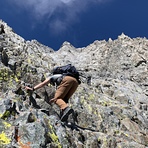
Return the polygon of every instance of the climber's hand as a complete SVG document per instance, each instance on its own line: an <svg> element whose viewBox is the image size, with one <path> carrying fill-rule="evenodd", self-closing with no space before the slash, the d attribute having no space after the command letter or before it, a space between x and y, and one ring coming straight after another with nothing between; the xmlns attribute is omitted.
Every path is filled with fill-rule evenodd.
<svg viewBox="0 0 148 148"><path fill-rule="evenodd" d="M54 103L58 100L55 98L51 98L53 99L50 99L49 103L52 104L50 103Z"/></svg>
<svg viewBox="0 0 148 148"><path fill-rule="evenodd" d="M25 85L25 89L28 90L33 91L33 88L26 86Z"/></svg>

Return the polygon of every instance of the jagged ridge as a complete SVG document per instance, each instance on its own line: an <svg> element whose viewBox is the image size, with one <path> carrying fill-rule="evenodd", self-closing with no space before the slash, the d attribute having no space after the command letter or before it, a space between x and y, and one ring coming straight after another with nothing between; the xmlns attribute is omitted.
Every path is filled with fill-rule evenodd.
<svg viewBox="0 0 148 148"><path fill-rule="evenodd" d="M97 148L95 147L108 148L114 148L119 147L123 148L128 147L143 148L148 147L148 111L148 75L147 71L148 67L148 40L145 38L136 38L132 39L122 33L116 40L100 41L96 41L86 47L80 48L76 48L67 42L64 42L60 49L56 51L48 47L41 44L35 40L30 41L26 41L12 30L5 22L1 21L0 23L4 25L5 33L0 35L0 117L1 115L0 123L0 145L7 148L10 147L62 147L86 147ZM91 76L91 83L87 84L86 82L86 78L82 77L83 82L70 100L70 104L77 113L78 126L62 126L60 122L57 114L59 111L55 105L51 106L48 104L48 100L54 96L54 88L47 86L39 90L32 94L27 93L24 89L23 85L35 85L44 79L55 65L61 65L71 63L75 65L85 77Z"/></svg>

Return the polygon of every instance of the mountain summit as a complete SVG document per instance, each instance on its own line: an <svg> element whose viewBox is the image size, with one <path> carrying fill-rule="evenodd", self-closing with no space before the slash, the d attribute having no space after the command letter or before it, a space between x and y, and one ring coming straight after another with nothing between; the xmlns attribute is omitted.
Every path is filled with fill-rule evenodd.
<svg viewBox="0 0 148 148"><path fill-rule="evenodd" d="M15 33L14 30L1 20L0 22L4 27L4 32L0 30L0 147L5 148L86 148L148 148L148 40L145 38L130 38L123 33L115 40L110 39L107 41L95 41L86 47L80 48L76 48L68 42L65 41L59 50L55 51L48 47L41 44L37 40L27 41ZM56 89L52 86L46 86L33 92L27 92L24 88L25 85L33 86L44 80L50 73L53 67L68 64L72 64L80 71L82 83L70 100L69 105L74 109L75 113L74 118L71 117L69 124L64 124L59 121L59 110L56 105L50 105L49 101L53 96Z"/></svg>

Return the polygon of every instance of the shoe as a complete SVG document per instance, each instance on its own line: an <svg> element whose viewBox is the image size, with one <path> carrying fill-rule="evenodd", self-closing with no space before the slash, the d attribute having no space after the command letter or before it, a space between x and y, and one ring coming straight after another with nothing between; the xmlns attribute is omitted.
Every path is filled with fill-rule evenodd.
<svg viewBox="0 0 148 148"><path fill-rule="evenodd" d="M74 110L69 107L67 107L63 110L62 111L60 114L61 121L63 122L67 121L68 117L73 111Z"/></svg>

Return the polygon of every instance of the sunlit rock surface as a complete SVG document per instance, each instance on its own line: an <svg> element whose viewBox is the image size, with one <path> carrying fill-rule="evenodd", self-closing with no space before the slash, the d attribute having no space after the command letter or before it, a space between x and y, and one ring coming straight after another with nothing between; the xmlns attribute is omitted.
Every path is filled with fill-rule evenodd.
<svg viewBox="0 0 148 148"><path fill-rule="evenodd" d="M132 38L122 34L115 40L110 39L107 41L95 41L86 47L80 48L76 48L68 42L65 41L59 50L55 51L48 47L41 44L37 40L26 41L14 32L15 31L4 22L0 20L0 24L3 24L5 33L0 33L0 119L0 147L5 148L92 148L148 148L148 40L145 38ZM75 123L70 116L71 125L63 125L59 119L59 108L55 105L51 105L47 102L54 96L55 88L51 86L46 86L32 93L25 90L23 86L28 85L33 86L42 81L49 75L53 67L59 65L67 64L70 63L74 64L81 74L82 83L70 100L69 104L75 111Z"/></svg>

